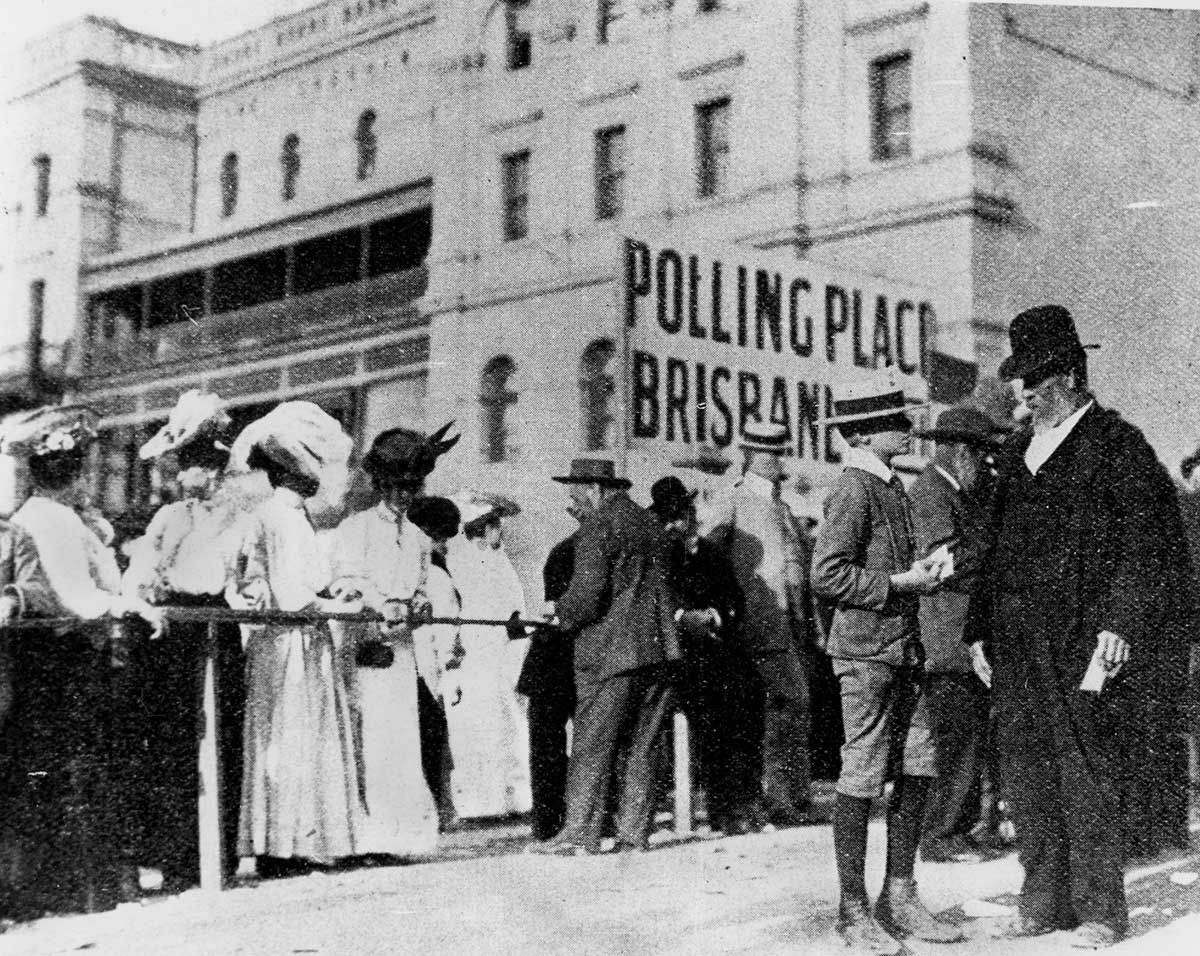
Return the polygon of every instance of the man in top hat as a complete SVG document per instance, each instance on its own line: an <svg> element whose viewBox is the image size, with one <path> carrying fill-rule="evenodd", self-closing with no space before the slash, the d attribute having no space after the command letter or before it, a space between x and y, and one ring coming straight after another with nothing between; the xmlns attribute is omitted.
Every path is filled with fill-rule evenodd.
<svg viewBox="0 0 1200 956"><path fill-rule="evenodd" d="M534 851L568 855L598 852L610 794L616 794L616 849L640 851L647 847L664 752L663 728L671 711L673 696L664 665L680 657L674 616L677 606L668 586L669 543L659 521L628 497L629 480L617 477L611 460L590 458L573 460L569 474L553 479L567 485L581 520L571 584L556 604L558 622L565 631L575 633L574 665L577 703L567 781L566 822L555 840L534 845Z"/></svg>
<svg viewBox="0 0 1200 956"><path fill-rule="evenodd" d="M1006 789L1013 797L1024 880L1019 917L1010 928L1011 935L1026 937L1074 927L1073 944L1091 949L1110 945L1126 933L1128 916L1122 874L1125 801L1137 826L1139 793L1122 789L1163 748L1162 723L1179 700L1185 674L1188 629L1193 618L1189 559L1171 479L1140 431L1097 402L1089 391L1086 353L1068 309L1052 304L1020 312L1009 328L1012 355L1001 364L1001 378L1021 382L1021 395L1031 414L1025 428L1007 441L998 459L998 483L991 518L994 540L988 580L993 617L988 653Z"/></svg>
<svg viewBox="0 0 1200 956"><path fill-rule="evenodd" d="M936 442L934 457L910 488L917 553L925 557L945 547L953 557L954 573L946 577L944 588L920 599L920 633L925 652L926 691L938 773L930 792L921 845L921 858L927 861L980 862L982 856L969 837L980 818L981 784L987 756L990 704L986 685L974 674L970 646L985 640L975 620L968 629L968 607L978 580L979 563L984 549L984 509L991 486L990 461L998 447L993 420L977 409L962 404L940 413L935 427L920 433Z"/></svg>
<svg viewBox="0 0 1200 956"><path fill-rule="evenodd" d="M810 710L808 660L814 623L809 588L810 548L806 536L779 493L785 474L781 463L788 439L783 425L748 421L741 442L745 461L741 478L714 499L704 521L706 536L732 563L746 608L737 637L757 671L761 701L746 714L759 731L761 792L755 806L744 808L751 829L761 829L766 822L780 827L801 824L807 821L810 801Z"/></svg>
<svg viewBox="0 0 1200 956"><path fill-rule="evenodd" d="M835 416L826 423L837 427L846 446L843 471L826 501L826 516L815 545L813 579L815 592L834 608L826 644L840 688L844 740L833 818L834 846L840 885L839 930L846 944L861 953L894 954L904 950L898 939L911 936L936 943L962 940L959 929L936 920L919 900L912 872L928 793L935 767L923 693L923 655L918 617L918 596L937 589L938 565L918 558L909 498L891 466L894 458L908 452L912 424L902 391L866 386L834 402ZM894 783L887 813L887 857L885 886L871 915L864 880L867 827L871 800L882 796L889 775Z"/></svg>

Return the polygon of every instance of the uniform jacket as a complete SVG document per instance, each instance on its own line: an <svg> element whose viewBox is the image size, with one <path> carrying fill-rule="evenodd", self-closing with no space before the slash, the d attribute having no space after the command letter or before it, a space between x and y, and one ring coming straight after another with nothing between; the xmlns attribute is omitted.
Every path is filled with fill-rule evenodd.
<svg viewBox="0 0 1200 956"><path fill-rule="evenodd" d="M917 598L892 592L890 575L907 570L915 557L909 498L898 482L889 483L856 467L845 468L826 501L825 519L818 533L813 560L813 587L818 597L834 607L826 649L832 657L875 660L898 665L905 661L904 645L919 638Z"/></svg>
<svg viewBox="0 0 1200 956"><path fill-rule="evenodd" d="M669 546L665 533L655 517L622 493L609 498L581 523L576 542L574 572L568 590L555 605L562 629L577 632L574 654L576 682L598 680L680 658L674 613L678 606L668 584Z"/></svg>
<svg viewBox="0 0 1200 956"><path fill-rule="evenodd" d="M1173 700L1181 693L1186 674L1187 639L1195 620L1190 560L1173 483L1142 434L1114 412L1097 405L1088 410L1035 477L1030 475L1023 458L1033 432L1021 433L1007 440L999 461L1000 476L989 522L996 541L990 562L989 582L994 606L1023 607L1021 642L1006 633L1004 616L997 613L993 652L998 692L1033 686L1034 667L1055 676L1064 700L1074 700L1101 631L1110 630L1131 643L1131 658L1103 697Z"/></svg>
<svg viewBox="0 0 1200 956"><path fill-rule="evenodd" d="M920 630L926 656L926 669L931 672L971 673L972 665L967 645L984 638L984 633L968 633L968 615L971 596L979 581L978 565L984 546L985 537L983 527L985 516L979 503L964 490L956 487L931 463L914 482L909 491L918 556L925 556L946 544L954 556L955 572L936 594L920 597Z"/></svg>
<svg viewBox="0 0 1200 956"><path fill-rule="evenodd" d="M766 498L747 486L744 478L715 500L704 522L707 539L727 557L732 566L742 593L745 607L738 638L748 653L756 657L788 651L796 646L797 641L808 641L812 619L808 572L811 555L808 540L788 507L778 497Z"/></svg>

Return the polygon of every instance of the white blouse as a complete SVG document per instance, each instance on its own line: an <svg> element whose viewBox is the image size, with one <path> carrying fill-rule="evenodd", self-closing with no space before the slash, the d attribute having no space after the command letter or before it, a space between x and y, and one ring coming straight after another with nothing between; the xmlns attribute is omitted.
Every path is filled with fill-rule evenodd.
<svg viewBox="0 0 1200 956"><path fill-rule="evenodd" d="M419 593L424 593L429 566L429 539L406 518L398 519L382 502L377 507L351 515L334 530L329 544L334 582L348 582L362 593L366 605L379 611L385 600L409 600Z"/></svg>
<svg viewBox="0 0 1200 956"><path fill-rule="evenodd" d="M209 502L190 499L163 506L155 515L133 554L124 578L124 590L152 601L161 598L163 591L195 595L220 595L232 577L240 543L245 533L245 517L220 499Z"/></svg>
<svg viewBox="0 0 1200 956"><path fill-rule="evenodd" d="M39 560L58 605L56 613L73 615L89 621L124 609L119 595L121 580L114 554L71 508L51 499L35 495L29 498L14 515L12 521L28 531L36 546Z"/></svg>

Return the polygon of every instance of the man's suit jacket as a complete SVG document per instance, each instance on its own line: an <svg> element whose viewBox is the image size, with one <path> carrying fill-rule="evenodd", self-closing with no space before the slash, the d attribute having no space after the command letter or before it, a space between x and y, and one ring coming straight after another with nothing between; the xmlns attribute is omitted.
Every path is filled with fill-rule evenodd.
<svg viewBox="0 0 1200 956"><path fill-rule="evenodd" d="M674 614L679 605L668 585L669 542L658 520L622 492L606 499L597 510L582 521L577 535L574 571L569 588L555 606L562 628L576 633L574 660L577 683L593 681L678 659L680 654Z"/></svg>
<svg viewBox="0 0 1200 956"><path fill-rule="evenodd" d="M574 701L573 668L573 652L574 636L568 632L553 631L545 636L533 635L516 688L517 692L528 697L540 695L558 697L564 700ZM543 575L545 601L551 602L559 600L568 588L573 575L576 535L574 534L552 547L544 566Z"/></svg>

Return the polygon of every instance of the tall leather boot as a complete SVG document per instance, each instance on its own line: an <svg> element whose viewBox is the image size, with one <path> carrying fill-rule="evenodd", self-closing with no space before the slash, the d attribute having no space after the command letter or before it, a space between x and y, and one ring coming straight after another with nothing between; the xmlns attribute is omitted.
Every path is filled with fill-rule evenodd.
<svg viewBox="0 0 1200 956"><path fill-rule="evenodd" d="M876 919L891 935L900 939L911 937L934 943L948 943L964 941L965 935L959 927L939 920L929 912L919 899L915 879L887 878L875 908Z"/></svg>

